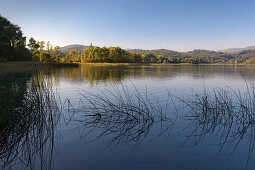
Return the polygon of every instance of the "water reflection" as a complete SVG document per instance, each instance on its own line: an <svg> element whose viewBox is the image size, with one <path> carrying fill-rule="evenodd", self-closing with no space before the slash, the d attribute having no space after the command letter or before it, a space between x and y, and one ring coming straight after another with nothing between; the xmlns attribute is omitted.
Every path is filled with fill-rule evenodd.
<svg viewBox="0 0 255 170"><path fill-rule="evenodd" d="M79 128L82 132L82 139L86 142L92 142L109 136L110 138L108 142L110 147L115 147L118 145L131 143L138 145L144 140L149 133L153 125L160 124L161 129L158 133L158 135L164 132L170 132L174 125L176 119L169 116L172 114L164 112L160 101L148 92L142 93L140 92L133 86L136 92L131 95L129 94L130 89L122 85L120 89L116 86L114 91L101 91L97 94L93 94L89 92L85 92L81 93L80 106L76 111L80 113L79 119L75 119L71 120L79 122Z"/></svg>
<svg viewBox="0 0 255 170"><path fill-rule="evenodd" d="M141 94L138 90L130 96L130 90L123 86L120 90L116 85L115 91L102 91L98 94L82 93L80 102L82 107L77 108L78 112L82 114L82 118L73 120L79 123L79 128L82 132L82 140L89 142L93 142L102 139L108 139L108 147L116 147L120 145L131 143L137 145L141 143L148 135L150 139L164 135L170 135L177 119L183 119L186 127L182 130L176 129L177 133L182 133L187 136L186 140L191 141L196 145L209 135L213 135L215 141L219 147L218 152L221 152L223 148L232 149L233 154L240 143L248 143L248 150L246 168L254 149L255 139L255 89L253 85L247 85L247 89L245 93L228 88L218 88L209 93L205 90L203 94L195 93L188 99L178 97L174 94L168 93L168 98L166 104L169 108L164 108L162 104L159 100L149 93ZM153 125L157 130L157 135L149 135ZM174 97L178 101L173 101ZM174 102L179 102L178 106ZM180 111L184 115L179 115Z"/></svg>
<svg viewBox="0 0 255 170"><path fill-rule="evenodd" d="M144 78L148 77L163 78L167 78L174 77L182 75L187 75L195 78L197 77L202 78L200 77L205 77L218 75L225 76L233 76L240 77L240 73L244 74L248 77L252 77L254 74L255 68L251 66L241 66L225 65L221 66L214 65L216 66L210 65L211 66L203 65L196 65L198 66L187 65L179 66L172 65L168 66L92 66L75 68L65 69L62 70L64 76L70 80L73 81L81 80L89 82L92 84L99 81L112 81L114 82L123 80L131 77L134 78L140 78L138 77Z"/></svg>
<svg viewBox="0 0 255 170"><path fill-rule="evenodd" d="M191 99L187 100L179 99L185 104L186 108L184 113L185 119L188 123L188 131L187 140L193 141L195 145L199 144L206 136L213 135L214 137L214 142L216 142L219 148L220 153L224 148L231 149L232 153L234 153L238 146L242 143L247 144L247 157L246 168L251 157L254 152L255 140L255 91L254 84L247 83L247 87L246 91L242 93L238 90L234 90L228 87L224 88L217 88L211 91L206 90L202 93L194 93Z"/></svg>
<svg viewBox="0 0 255 170"><path fill-rule="evenodd" d="M20 72L1 74L1 96L1 111L0 115L1 119L0 128L0 163L1 169L10 169L8 168L17 169L50 169L52 165L51 166L54 151L55 129L59 119L59 110L56 98L56 94L52 91L50 81L44 81L37 76L39 76L36 71L32 77L33 72L31 70L27 72Z"/></svg>
<svg viewBox="0 0 255 170"><path fill-rule="evenodd" d="M63 158L74 153L73 146L78 147L78 157L83 157L81 150L89 144L103 140L103 145L112 149L116 149L120 146L142 146L146 140L155 139L162 136L168 136L174 132L176 138L167 137L167 142L159 140L154 143L159 146L168 147L172 140L177 140L179 144L185 142L176 136L177 133L187 137L186 139L197 145L204 143L209 144L208 136L212 136L218 146L217 151L222 152L229 148L233 153L240 145L247 150L247 166L254 153L254 131L255 95L253 86L241 90L241 92L227 88L201 93L185 94L191 97L187 99L180 97L178 91L169 92L161 86L159 79L171 79L179 76L192 77L192 82L197 79L221 76L240 80L240 74L245 74L249 79L254 79L255 67L245 66L174 66L103 66L97 67L93 66L74 68L6 71L1 70L0 91L0 163L1 169L57 169L61 167ZM132 86L126 86L129 79L135 80L139 79L150 79L156 82L156 87L161 93L148 90L146 84L141 84L142 88L136 89L136 84ZM60 134L73 133L72 139L69 135L62 137L71 142L62 149L63 155L56 155L56 144L59 144L56 138L56 131L59 127ZM58 95L54 88L62 85L68 82L72 85L78 84L78 89L62 88L62 93ZM84 87L91 87L95 87L92 91L84 92ZM61 158L55 167L54 160L57 156ZM76 161L81 164L78 160L69 156L70 161ZM97 89L102 82L104 90ZM81 88L80 83L89 84ZM63 117L66 124L60 124ZM110 88L108 82L115 85ZM69 153L65 152L70 147ZM82 144L78 143L81 138ZM68 90L72 92L64 93ZM64 101L60 106L60 101ZM67 165L63 161L63 166Z"/></svg>
<svg viewBox="0 0 255 170"><path fill-rule="evenodd" d="M157 66L128 66L125 65L121 66L87 66L71 68L45 69L40 70L41 74L48 75L55 79L58 84L60 79L65 79L65 81L79 82L83 82L88 83L92 86L104 82L116 83L124 80L131 79L144 79L148 78L153 79L170 79L183 76L190 77L194 79L210 78L219 76L228 78L230 77L234 77L239 79L242 74L246 75L249 79L254 79L255 67L249 66L222 65L179 65Z"/></svg>

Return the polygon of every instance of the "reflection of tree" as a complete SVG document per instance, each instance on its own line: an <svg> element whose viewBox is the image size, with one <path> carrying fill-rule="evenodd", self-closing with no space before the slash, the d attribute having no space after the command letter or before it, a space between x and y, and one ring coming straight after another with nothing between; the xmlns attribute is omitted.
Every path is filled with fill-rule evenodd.
<svg viewBox="0 0 255 170"><path fill-rule="evenodd" d="M50 170L54 147L54 130L57 123L58 122L59 112L56 100L50 84L46 81L48 83L39 83L38 77L35 75L31 80L32 72L30 72L2 74L1 81L1 89L5 90L0 94L4 97L1 100L1 109L0 140L0 165L2 169L8 168L18 169L36 169L39 167Z"/></svg>
<svg viewBox="0 0 255 170"><path fill-rule="evenodd" d="M10 112L16 107L21 105L24 98L24 94L26 91L26 83L32 75L32 73L30 72L20 72L16 71L18 72L1 72L0 77L0 101L1 105L0 109L1 119L1 124L3 123L4 119L4 115L8 113L5 112Z"/></svg>
<svg viewBox="0 0 255 170"><path fill-rule="evenodd" d="M171 65L151 66L147 65L139 66L140 65L134 66L128 66L124 65L116 66L86 66L72 68L56 69L49 70L53 74L58 71L61 72L55 76L63 75L67 78L72 81L88 81L91 85L100 82L117 82L131 77L132 78L169 78L179 76L190 76L195 78L198 77L204 77L208 78L210 76L233 76L240 77L240 73L245 74L248 78L254 74L255 68L250 66L221 65Z"/></svg>

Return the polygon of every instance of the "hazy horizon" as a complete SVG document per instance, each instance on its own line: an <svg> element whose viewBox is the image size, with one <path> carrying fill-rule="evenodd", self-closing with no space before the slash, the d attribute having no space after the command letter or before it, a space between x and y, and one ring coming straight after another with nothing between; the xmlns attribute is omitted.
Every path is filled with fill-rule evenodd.
<svg viewBox="0 0 255 170"><path fill-rule="evenodd" d="M159 50L161 49L166 50L170 50L180 52L187 52L197 50L209 50L207 49L195 48L191 50L185 51L179 51L171 49L163 48L145 49L147 48L126 48L120 47L127 50L137 50L135 49L140 50ZM224 48L226 49L213 50L216 51L221 51L235 49L242 49L251 47L255 47L255 44L254 46L238 47ZM88 46L91 44L83 44L73 43L75 44L70 44L62 46L59 47L62 48L72 45L79 45ZM93 46L97 46L102 47L104 46L96 45L92 43ZM109 47L111 46L107 46L105 47Z"/></svg>
<svg viewBox="0 0 255 170"><path fill-rule="evenodd" d="M106 2L101 0L91 1L76 0L72 1L57 0L53 2L46 0L44 2L28 0L21 1L17 0L2 0L0 3L0 10L2 15L21 27L25 36L28 38L32 37L39 41L49 41L54 45L64 46L72 44L77 44L88 45L92 43L97 46L117 46L127 49L165 49L184 52L196 49L202 49L218 51L230 48L241 48L255 45L255 33L254 35L255 24L253 21L255 14L254 8L255 2L251 0L246 1L228 0L223 2L219 0L208 2L197 0L192 1L184 0L178 1L174 0L170 1L147 1L143 0L137 1L132 0L126 1L122 1L110 0Z"/></svg>

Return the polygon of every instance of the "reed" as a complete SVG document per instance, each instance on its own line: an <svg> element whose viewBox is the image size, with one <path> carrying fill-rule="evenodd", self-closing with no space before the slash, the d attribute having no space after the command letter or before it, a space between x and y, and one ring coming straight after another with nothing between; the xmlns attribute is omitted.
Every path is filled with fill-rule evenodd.
<svg viewBox="0 0 255 170"><path fill-rule="evenodd" d="M39 166L42 169L50 169L51 167L52 159L55 148L54 149L55 137L55 129L59 120L60 112L61 111L57 100L57 93L52 88L50 81L45 81L42 83L35 75L26 85L26 89L24 96L21 102L21 104L15 107L8 107L8 105L3 109L1 109L1 116L5 120L1 122L0 135L0 168L3 169L37 169ZM19 87L15 90L19 93Z"/></svg>
<svg viewBox="0 0 255 170"><path fill-rule="evenodd" d="M82 114L83 118L81 118L74 120L80 123L80 127L84 128L83 132L82 137L86 142L91 142L108 136L110 137L109 144L110 147L114 147L120 144L126 144L132 142L138 144L140 144L148 134L153 125L161 123L161 125L165 124L164 130L162 126L162 130L166 131L172 128L174 124L174 120L170 118L163 112L163 108L160 104L159 100L147 91L144 93L139 92L133 84L134 92L132 96L127 87L121 85L120 88L116 86L114 87L115 91L104 90L106 91L100 91L100 94L95 94L87 92L80 93L81 97L80 102L80 106L76 111Z"/></svg>
<svg viewBox="0 0 255 170"><path fill-rule="evenodd" d="M248 156L246 166L247 167L251 154L253 153L255 141L255 89L254 84L246 82L247 89L243 92L239 90L235 90L229 87L221 88L216 88L211 91L205 90L201 93L194 93L190 100L185 99L185 100L178 98L178 99L185 104L185 119L189 122L187 128L192 131L187 135L187 140L193 140L197 145L206 135L214 135L217 143L219 147L219 152L224 148L232 148L232 154L236 149L240 143L247 142L248 150Z"/></svg>

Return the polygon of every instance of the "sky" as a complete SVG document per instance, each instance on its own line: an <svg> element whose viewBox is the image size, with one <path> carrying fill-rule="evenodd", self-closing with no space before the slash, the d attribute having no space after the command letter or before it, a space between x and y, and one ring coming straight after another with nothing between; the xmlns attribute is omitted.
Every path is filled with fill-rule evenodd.
<svg viewBox="0 0 255 170"><path fill-rule="evenodd" d="M88 45L91 43L97 46L118 46L124 48L155 49L168 49L178 51L188 51L198 49L219 50L229 48L255 46L255 0L150 0L0 0L0 14L10 20L11 22L20 26L24 34L29 40L30 36L39 41L49 41L54 45L63 46L73 44L79 44Z"/></svg>

